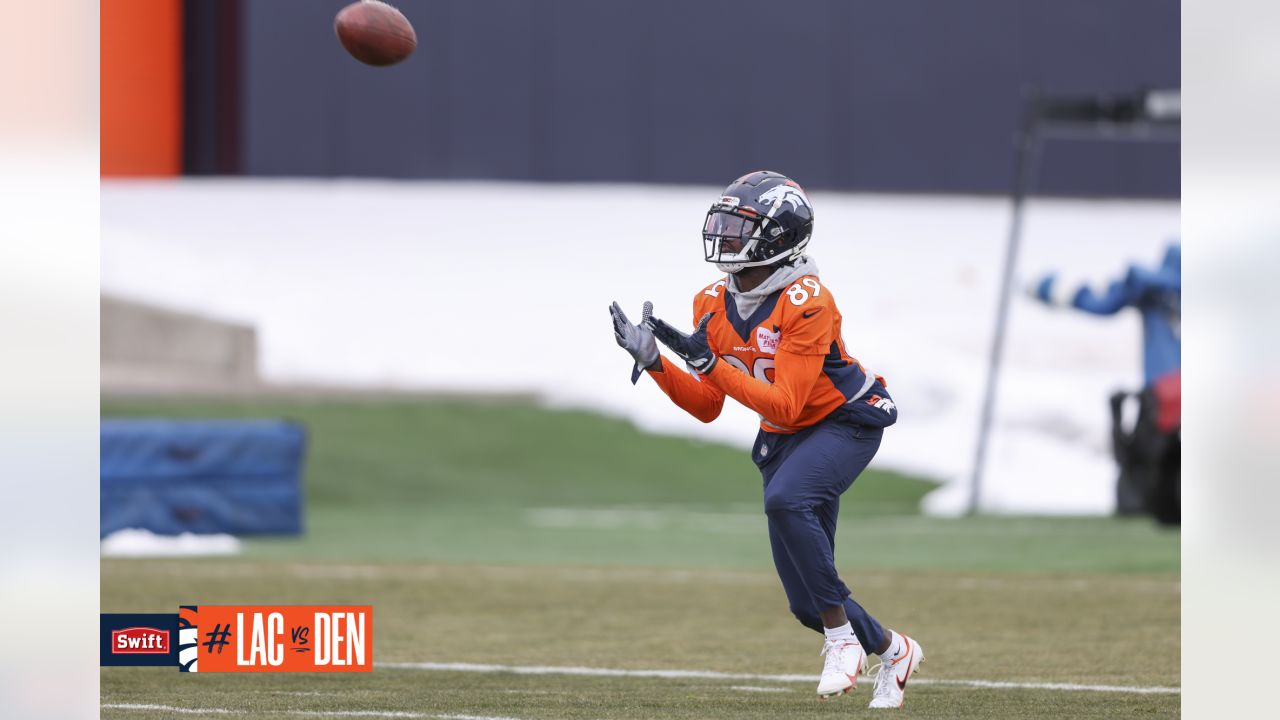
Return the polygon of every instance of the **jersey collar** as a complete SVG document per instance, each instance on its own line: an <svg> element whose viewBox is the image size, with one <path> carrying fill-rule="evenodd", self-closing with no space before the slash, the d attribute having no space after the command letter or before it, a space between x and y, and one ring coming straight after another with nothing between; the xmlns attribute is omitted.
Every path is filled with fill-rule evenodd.
<svg viewBox="0 0 1280 720"><path fill-rule="evenodd" d="M778 289L766 297L749 317L742 318L738 310L736 301L732 292L724 292L725 316L739 336L745 343L751 340L752 330L771 315L783 290Z"/></svg>

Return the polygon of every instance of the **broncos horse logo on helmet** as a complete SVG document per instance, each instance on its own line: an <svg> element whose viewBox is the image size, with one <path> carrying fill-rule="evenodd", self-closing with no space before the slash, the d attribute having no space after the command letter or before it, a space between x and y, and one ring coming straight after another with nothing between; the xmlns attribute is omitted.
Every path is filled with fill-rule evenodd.
<svg viewBox="0 0 1280 720"><path fill-rule="evenodd" d="M804 192L797 183L783 175L769 171L757 171L741 177L728 186L707 213L703 229L705 259L716 264L724 272L735 273L745 268L791 261L801 256L812 234L813 210Z"/></svg>
<svg viewBox="0 0 1280 720"><path fill-rule="evenodd" d="M807 199L798 185L791 185L783 184L775 186L759 196L758 200L763 203L769 203L776 206L782 203L788 203L796 210L810 207Z"/></svg>

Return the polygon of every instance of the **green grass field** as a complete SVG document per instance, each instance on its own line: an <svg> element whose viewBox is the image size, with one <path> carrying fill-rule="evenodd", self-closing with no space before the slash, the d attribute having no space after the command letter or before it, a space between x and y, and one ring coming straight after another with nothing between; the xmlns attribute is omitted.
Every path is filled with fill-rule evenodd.
<svg viewBox="0 0 1280 720"><path fill-rule="evenodd" d="M640 433L623 422L510 401L412 399L224 402L105 402L103 414L196 417L292 417L307 423L311 436L307 475L307 535L301 540L255 540L237 558L102 561L103 612L172 612L178 604L374 604L376 671L366 675L183 675L168 669L104 668L101 672L103 717L320 717L697 718L868 715L869 682L854 696L823 703L814 696L821 638L792 620L770 562L757 473L743 451ZM906 712L919 717L1176 716L1179 708L1179 644L1179 536L1142 520L1013 518L929 519L915 513L928 482L869 470L844 497L837 553L842 573L860 601L886 623L920 639L929 658L908 694ZM604 676L553 670L561 668L701 671L684 677ZM540 668L540 674L446 670L450 662ZM1043 683L1118 687L1124 691L1042 688Z"/></svg>

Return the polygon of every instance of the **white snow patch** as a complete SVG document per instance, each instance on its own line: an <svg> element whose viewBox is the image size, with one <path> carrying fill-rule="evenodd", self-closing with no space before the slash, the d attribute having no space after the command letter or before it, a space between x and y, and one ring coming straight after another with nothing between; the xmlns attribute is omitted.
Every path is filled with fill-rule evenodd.
<svg viewBox="0 0 1280 720"><path fill-rule="evenodd" d="M101 540L101 555L108 557L161 557L234 555L240 552L241 542L236 537L226 534L213 534L201 535L186 533L175 536L159 535L145 529L129 528L114 532Z"/></svg>
<svg viewBox="0 0 1280 720"><path fill-rule="evenodd" d="M692 295L718 276L701 257L700 221L719 187L317 180L186 179L178 181L103 181L101 278L103 291L253 323L259 330L262 370L269 381L472 391L538 392L555 406L582 407L628 418L644 430L709 439L749 448L757 426L754 414L730 401L719 421L705 426L675 408L648 378L629 385L630 360L614 343L604 311L613 299L635 314L650 299L659 317L690 323ZM965 506L993 325L1010 206L1001 198L865 195L813 192L817 223L811 251L843 314L846 345L870 369L887 377L901 421L887 432L875 464L947 482L924 502L926 512L953 515ZM1009 513L1104 514L1114 508L1107 397L1116 388L1135 388L1141 383L1139 318L1132 312L1105 319L1050 309L1020 297L1014 299L983 495L984 510ZM1119 275L1130 262L1155 263L1180 228L1177 202L1034 200L1029 204L1018 275L1025 280L1051 270L1104 282Z"/></svg>

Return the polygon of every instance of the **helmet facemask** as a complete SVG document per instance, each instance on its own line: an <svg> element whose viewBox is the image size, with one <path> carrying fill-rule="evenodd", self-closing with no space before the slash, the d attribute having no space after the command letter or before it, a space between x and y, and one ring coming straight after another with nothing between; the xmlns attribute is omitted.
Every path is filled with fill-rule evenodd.
<svg viewBox="0 0 1280 720"><path fill-rule="evenodd" d="M740 208L725 204L716 204L708 211L703 230L705 260L716 264L719 270L732 274L748 267L768 265L796 256L799 252L785 253L776 252L782 245L777 241L786 234L775 219L758 214L749 208Z"/></svg>

